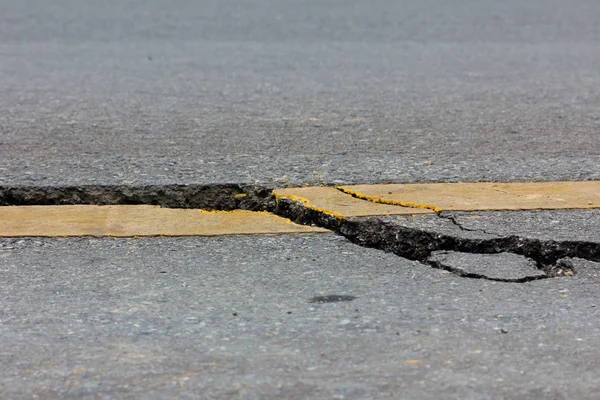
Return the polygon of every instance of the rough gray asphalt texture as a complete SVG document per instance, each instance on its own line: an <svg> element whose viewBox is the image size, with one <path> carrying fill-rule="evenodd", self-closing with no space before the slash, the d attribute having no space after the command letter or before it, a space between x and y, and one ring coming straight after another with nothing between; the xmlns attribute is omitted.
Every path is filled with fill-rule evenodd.
<svg viewBox="0 0 600 400"><path fill-rule="evenodd" d="M599 398L600 338L597 281L583 277L555 278L518 284L464 278L376 250L358 247L333 234L259 237L122 239L24 239L0 240L0 267L2 271L0 342L0 393L3 398L47 397L68 398L173 398L310 399L423 398L474 399L491 398L522 399L595 399ZM328 295L356 295L353 301L319 304L308 302L312 297Z"/></svg>
<svg viewBox="0 0 600 400"><path fill-rule="evenodd" d="M445 213L441 215L450 216L464 229L502 236L514 235L544 240L567 241L588 241L600 244L600 210L554 210L520 211L510 212L504 211L464 213Z"/></svg>
<svg viewBox="0 0 600 400"><path fill-rule="evenodd" d="M186 0L170 1L83 1L0 0L0 30L0 185L216 183L231 182L289 183L321 183L404 181L600 179L600 48L600 3L595 0L548 0L485 2L473 0L412 2L389 0L364 1Z"/></svg>
<svg viewBox="0 0 600 400"><path fill-rule="evenodd" d="M594 0L458 1L259 0L93 1L0 0L0 185L46 186L79 185L134 185L254 183L267 187L293 184L443 181L600 179L600 3ZM599 399L600 331L597 290L600 263L571 258L576 275L516 284L465 278L384 252L353 245L341 237L327 234L311 236L150 239L0 240L0 398L165 398L318 399L322 398ZM488 213L477 218L458 212L403 221L407 229L430 229L436 235L475 241L514 235L542 240L598 243L598 212ZM356 296L354 300L319 304L319 296ZM209 197L175 199L176 205L202 204ZM217 191L210 198L225 205Z"/></svg>
<svg viewBox="0 0 600 400"><path fill-rule="evenodd" d="M538 269L536 262L523 256L510 253L486 254L478 254L449 251L433 251L428 260L441 268L446 269L458 274L463 274L474 277L485 277L489 279L506 281L507 280L517 280L525 278L537 278L547 276L544 272Z"/></svg>
<svg viewBox="0 0 600 400"><path fill-rule="evenodd" d="M588 260L576 258L569 258L568 260L572 264L574 269L579 277L585 278L591 281L595 281L600 284L600 262L595 262Z"/></svg>

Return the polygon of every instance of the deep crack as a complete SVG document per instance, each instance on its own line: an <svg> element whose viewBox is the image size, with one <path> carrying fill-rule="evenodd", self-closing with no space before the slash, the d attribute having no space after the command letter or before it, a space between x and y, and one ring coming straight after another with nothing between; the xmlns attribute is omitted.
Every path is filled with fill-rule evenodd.
<svg viewBox="0 0 600 400"><path fill-rule="evenodd" d="M153 185L134 187L122 185L90 185L57 187L53 186L41 187L0 187L0 205L76 205L80 204L99 205L134 205L138 204L155 205L170 208L192 208L212 210L230 210L241 209L255 211L262 211L274 209L274 201L271 195L271 189L252 185L220 184L222 185Z"/></svg>
<svg viewBox="0 0 600 400"><path fill-rule="evenodd" d="M449 221L460 231L482 233L493 238L471 238L463 236L437 232L433 230L420 229L399 225L378 217L362 218L338 218L319 211L308 209L298 202L283 198L279 200L275 213L299 223L315 225L331 229L357 245L374 248L393 253L401 257L418 261L436 268L441 267L430 261L429 257L433 251L443 250L470 253L488 254L511 253L524 256L533 260L538 269L545 272L546 276L525 277L517 279L495 279L484 275L472 274L444 268L462 277L520 283L555 276L573 275L556 264L560 259L577 257L593 261L600 261L600 244L592 241L559 241L522 237L516 235L502 236L483 230L465 228L454 217L439 213L430 214Z"/></svg>
<svg viewBox="0 0 600 400"><path fill-rule="evenodd" d="M538 268L552 276L552 270L556 268L557 261L564 258L580 257L594 262L600 260L600 245L596 242L543 240L516 236L474 239L400 226L372 218L345 220L338 229L340 233L353 242L363 246L375 248L390 252L402 257L422 262L431 265L429 258L432 252L441 250L485 254L511 253L524 256L533 260L537 263Z"/></svg>
<svg viewBox="0 0 600 400"><path fill-rule="evenodd" d="M144 204L173 208L195 208L213 210L233 210L268 211L304 225L315 225L329 229L358 245L374 248L393 253L401 257L422 262L436 268L442 267L439 263L429 260L432 252L442 250L470 253L493 254L506 252L521 255L534 260L540 270L548 275L505 280L443 267L451 272L463 277L514 282L522 282L559 275L569 275L566 267L559 265L561 259L578 257L592 261L600 261L600 244L592 241L557 241L515 236L501 236L484 230L466 228L452 215L437 213L438 218L448 220L461 232L476 232L495 237L474 238L459 234L451 234L404 226L387 221L383 218L340 218L334 215L306 208L302 203L287 199L276 201L271 188L252 185L223 184L219 185L156 185L136 187L120 186L100 186L96 185L59 187L0 187L0 205L59 205L90 204L99 205Z"/></svg>

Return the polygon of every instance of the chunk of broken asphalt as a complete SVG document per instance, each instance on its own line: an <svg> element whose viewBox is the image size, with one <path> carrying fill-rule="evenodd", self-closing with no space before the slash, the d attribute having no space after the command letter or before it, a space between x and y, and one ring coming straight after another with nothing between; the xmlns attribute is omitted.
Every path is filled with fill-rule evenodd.
<svg viewBox="0 0 600 400"><path fill-rule="evenodd" d="M551 267L546 271L548 275L553 276L573 276L575 273L573 262L568 258L558 259L555 265Z"/></svg>
<svg viewBox="0 0 600 400"><path fill-rule="evenodd" d="M452 251L433 251L427 261L433 266L447 270L461 276L510 282L522 282L546 277L545 273L537 268L535 261L520 255L509 253L487 254L480 254L456 252Z"/></svg>
<svg viewBox="0 0 600 400"><path fill-rule="evenodd" d="M565 258L557 261L556 269L561 269L562 271L571 272L580 278L591 280L596 282L600 281L600 262L596 262L580 258ZM562 274L558 274L558 276L569 276L563 272Z"/></svg>

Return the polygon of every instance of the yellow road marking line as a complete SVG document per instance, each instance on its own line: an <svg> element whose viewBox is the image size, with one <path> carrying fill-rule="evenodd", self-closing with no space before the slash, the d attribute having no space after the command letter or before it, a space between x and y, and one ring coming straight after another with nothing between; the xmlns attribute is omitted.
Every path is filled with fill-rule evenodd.
<svg viewBox="0 0 600 400"><path fill-rule="evenodd" d="M331 232L325 229L296 224L287 219L265 212L237 211L211 211L188 209L173 209L144 205L118 205L110 206L75 205L71 206L8 206L0 207L0 237L63 237L70 236L119 237L164 236L202 236L302 233Z"/></svg>
<svg viewBox="0 0 600 400"><path fill-rule="evenodd" d="M544 182L522 183L454 183L420 184L351 185L337 187L341 191L372 202L430 209L436 211L474 211L497 210L530 210L553 209L585 209L600 208L600 181L587 181L583 182Z"/></svg>
<svg viewBox="0 0 600 400"><path fill-rule="evenodd" d="M429 214L440 211L532 210L549 209L600 209L600 181L581 182L487 183L392 184L388 185L355 185L334 187L312 187L277 189L273 193L277 201L288 199L302 203L304 207L333 216L340 221L348 217L394 215ZM47 237L60 236L110 236L121 237L144 236L198 236L330 232L324 229L295 224L289 220L266 212L234 211L230 212L163 208L145 205L96 206L89 205L69 206L14 206L0 207L0 237L37 236Z"/></svg>

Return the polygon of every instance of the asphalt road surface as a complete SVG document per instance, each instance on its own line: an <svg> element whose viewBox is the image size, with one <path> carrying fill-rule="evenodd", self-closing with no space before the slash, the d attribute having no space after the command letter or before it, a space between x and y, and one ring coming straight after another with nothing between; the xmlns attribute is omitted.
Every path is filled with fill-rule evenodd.
<svg viewBox="0 0 600 400"><path fill-rule="evenodd" d="M268 189L284 185L403 182L600 180L600 2L593 0L459 1L329 0L133 1L0 0L0 187L36 188L90 185L123 185L134 191L142 185L187 184L251 184ZM518 214L497 212L480 215L432 216L419 220L358 219L336 233L208 238L72 239L0 239L0 398L90 398L365 399L373 398L534 399L600 399L599 211ZM470 245L435 254L440 265L395 250L394 235L371 240L385 228L388 233L429 231L432 244L442 236ZM474 248L482 239L514 247L492 249L505 274L483 268ZM541 263L555 272L561 264L569 274L540 279L528 270ZM537 259L513 254L524 241Z"/></svg>
<svg viewBox="0 0 600 400"><path fill-rule="evenodd" d="M468 180L599 179L600 88L600 6L596 0L468 1L280 1L272 0L190 1L2 1L0 23L0 59L2 156L0 160L0 184L156 183L285 182L293 183Z"/></svg>

